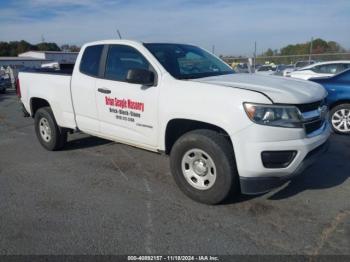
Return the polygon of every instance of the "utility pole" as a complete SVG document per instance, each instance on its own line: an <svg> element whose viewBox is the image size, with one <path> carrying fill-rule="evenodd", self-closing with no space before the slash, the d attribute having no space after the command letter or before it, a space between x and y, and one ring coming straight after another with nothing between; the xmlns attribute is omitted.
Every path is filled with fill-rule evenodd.
<svg viewBox="0 0 350 262"><path fill-rule="evenodd" d="M313 38L312 36L310 44L309 57L309 65L311 62L312 51L313 45Z"/></svg>
<svg viewBox="0 0 350 262"><path fill-rule="evenodd" d="M256 65L256 54L257 44L255 40L254 45L254 56L253 67L255 73Z"/></svg>
<svg viewBox="0 0 350 262"><path fill-rule="evenodd" d="M215 54L215 45L212 45L212 54Z"/></svg>
<svg viewBox="0 0 350 262"><path fill-rule="evenodd" d="M41 38L41 42L44 43L45 41L44 35L42 33Z"/></svg>

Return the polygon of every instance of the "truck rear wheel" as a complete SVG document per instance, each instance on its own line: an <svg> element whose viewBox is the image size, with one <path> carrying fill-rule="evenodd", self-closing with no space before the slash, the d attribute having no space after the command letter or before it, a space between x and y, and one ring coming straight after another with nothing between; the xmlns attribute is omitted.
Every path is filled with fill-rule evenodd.
<svg viewBox="0 0 350 262"><path fill-rule="evenodd" d="M183 135L176 141L171 151L170 160L171 169L175 180L180 189L189 197L197 201L208 204L217 204L223 201L232 193L239 193L239 179L234 157L233 149L229 142L222 134L209 130L194 130Z"/></svg>
<svg viewBox="0 0 350 262"><path fill-rule="evenodd" d="M67 140L67 132L59 127L57 124L51 109L50 107L43 107L39 108L35 114L35 129L37 137L42 146L48 150L53 151L63 148Z"/></svg>

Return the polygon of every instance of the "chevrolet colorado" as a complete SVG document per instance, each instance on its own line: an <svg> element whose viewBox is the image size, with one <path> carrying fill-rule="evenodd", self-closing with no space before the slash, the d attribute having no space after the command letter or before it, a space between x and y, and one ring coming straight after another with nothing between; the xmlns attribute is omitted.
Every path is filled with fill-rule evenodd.
<svg viewBox="0 0 350 262"><path fill-rule="evenodd" d="M37 138L47 150L58 150L64 146L68 132L79 130L91 135L170 155L170 165L175 182L185 194L197 201L210 204L220 203L229 195L234 193L255 194L266 192L281 185L299 173L322 153L330 133L329 125L326 120L327 108L323 103L327 93L319 84L300 80L250 74L235 74L231 68L220 59L199 47L185 44L147 43L125 40L107 40L87 44L82 47L72 72L48 71L19 73L18 91L25 109L34 119Z"/></svg>

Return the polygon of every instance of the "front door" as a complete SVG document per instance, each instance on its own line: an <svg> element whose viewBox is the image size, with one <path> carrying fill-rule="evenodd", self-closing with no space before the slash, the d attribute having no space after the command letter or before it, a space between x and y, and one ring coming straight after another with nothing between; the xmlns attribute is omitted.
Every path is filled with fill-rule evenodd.
<svg viewBox="0 0 350 262"><path fill-rule="evenodd" d="M133 47L125 45L110 45L107 56L104 77L96 80L96 95L100 124L100 133L105 136L129 143L134 144L142 145L146 147L156 147L157 143L158 102L158 86L146 86L126 82L126 76L129 69L142 69L153 70L152 66L142 54Z"/></svg>

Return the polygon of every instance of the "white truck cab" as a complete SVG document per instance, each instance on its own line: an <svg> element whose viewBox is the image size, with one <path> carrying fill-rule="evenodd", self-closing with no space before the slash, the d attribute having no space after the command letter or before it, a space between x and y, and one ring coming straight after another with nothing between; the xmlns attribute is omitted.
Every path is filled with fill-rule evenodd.
<svg viewBox="0 0 350 262"><path fill-rule="evenodd" d="M266 192L281 185L299 173L323 151L330 132L325 116L327 111L324 101L327 93L320 85L307 81L251 74L235 74L229 66L217 57L198 47L186 44L146 43L124 40L106 40L83 45L72 73L54 71L20 72L19 76L21 100L27 113L34 118L37 136L41 144L48 150L63 149L69 131L79 130L85 133L157 152L162 152L170 155L171 168L175 181L183 192L193 199L210 204L222 202L228 195L235 193L255 194Z"/></svg>

